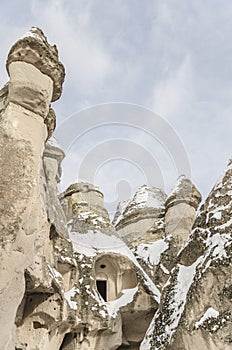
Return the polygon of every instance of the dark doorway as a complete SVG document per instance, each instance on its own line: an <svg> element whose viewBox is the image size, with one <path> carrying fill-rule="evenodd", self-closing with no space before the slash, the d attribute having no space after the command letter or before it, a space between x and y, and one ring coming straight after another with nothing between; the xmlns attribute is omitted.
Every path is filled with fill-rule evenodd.
<svg viewBox="0 0 232 350"><path fill-rule="evenodd" d="M96 281L97 287L97 289L100 294L105 301L107 301L107 284L106 286L107 281L105 280L98 280Z"/></svg>

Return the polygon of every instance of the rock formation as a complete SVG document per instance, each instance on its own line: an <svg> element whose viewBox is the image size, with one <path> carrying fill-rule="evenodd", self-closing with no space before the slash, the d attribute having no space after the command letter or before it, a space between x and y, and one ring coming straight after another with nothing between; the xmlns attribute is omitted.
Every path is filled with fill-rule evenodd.
<svg viewBox="0 0 232 350"><path fill-rule="evenodd" d="M73 245L74 254L77 264L77 270L78 278L72 290L73 299L78 307L78 317L85 326L85 330L88 334L80 343L77 348L77 339L73 336L73 349L122 349L130 343L133 349L138 347L144 336L155 311L158 306L160 294L158 290L139 264L126 244L121 240L112 224L103 203L103 195L98 188L90 184L80 183L71 186L60 196L61 204L68 220L69 235ZM68 299L70 294L66 294Z"/></svg>
<svg viewBox="0 0 232 350"><path fill-rule="evenodd" d="M56 47L50 45L40 28L32 28L25 36L14 44L9 53L7 63L9 82L0 91L0 190L1 194L0 217L1 246L0 251L0 327L1 331L0 349L7 350L137 350L230 350L232 345L232 333L231 316L232 304L231 253L232 163L230 162L225 172L197 213L201 198L199 191L186 177L181 176L170 195L166 195L163 190L144 185L127 201L120 203L112 223L104 206L104 197L98 187L87 183L75 183L58 196L57 184L61 176L61 163L65 155L52 135L56 124L56 117L50 103L60 97L64 78L64 67L59 61Z"/></svg>
<svg viewBox="0 0 232 350"><path fill-rule="evenodd" d="M217 349L230 350L232 345L232 297L231 260L232 251L231 246L232 240L231 235L232 221L231 217L232 211L232 164L230 160L225 173L215 186L204 203L201 207L194 224L193 229L182 249L177 253L176 263L172 269L171 274L161 292L161 301L159 309L156 313L140 349L195 350Z"/></svg>
<svg viewBox="0 0 232 350"><path fill-rule="evenodd" d="M1 92L0 149L1 215L0 229L1 233L1 306L0 314L1 326L1 349L13 349L15 341L15 323L17 310L23 298L25 291L25 272L36 260L36 251L37 247L41 250L50 226L47 218L45 205L41 197L41 189L40 172L45 141L48 133L45 123L56 85L57 95L61 93L60 79L53 74L53 66L57 66L58 77L64 74L64 68L58 60L58 55L47 42L41 31L33 30L29 35L17 42L10 51L7 62L7 69L10 77L9 82ZM38 274L42 273L43 265L38 266Z"/></svg>

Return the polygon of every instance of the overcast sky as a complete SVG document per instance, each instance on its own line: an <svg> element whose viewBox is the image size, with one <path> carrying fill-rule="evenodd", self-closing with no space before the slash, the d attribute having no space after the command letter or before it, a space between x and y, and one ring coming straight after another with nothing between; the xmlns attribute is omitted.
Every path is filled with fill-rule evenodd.
<svg viewBox="0 0 232 350"><path fill-rule="evenodd" d="M61 144L65 144L67 156L64 165L62 189L79 178L96 182L105 193L105 198L111 210L117 199L124 199L138 187L147 181L151 185L163 187L168 193L180 173L186 172L205 197L224 168L231 155L232 143L232 2L228 0L169 0L80 0L22 1L2 1L0 7L0 36L1 40L0 71L1 84L6 83L5 62L10 46L32 26L39 26L47 36L50 43L55 43L58 47L60 58L66 69L66 77L62 97L52 105L56 112L58 125L57 136ZM89 124L84 125L88 118L82 110L87 108L91 114ZM94 105L109 104L110 112L105 106L93 107ZM118 110L111 102L121 103ZM62 123L66 135L62 135ZM152 111L160 116L158 120ZM122 103L129 104L124 108ZM134 112L135 122L132 117Z"/></svg>

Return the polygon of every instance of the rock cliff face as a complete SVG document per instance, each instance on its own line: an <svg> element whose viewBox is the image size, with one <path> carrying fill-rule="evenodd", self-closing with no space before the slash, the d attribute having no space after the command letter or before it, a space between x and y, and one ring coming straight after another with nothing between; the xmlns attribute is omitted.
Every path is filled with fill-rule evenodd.
<svg viewBox="0 0 232 350"><path fill-rule="evenodd" d="M103 195L97 186L86 183L75 183L58 196L57 184L61 175L61 163L65 155L52 135L56 118L50 103L60 97L64 78L64 67L59 61L56 47L50 45L40 29L33 28L13 46L7 60L9 83L0 90L0 198L0 229L1 235L0 262L0 350L114 350L118 349L171 350L230 350L232 345L232 333L231 316L232 304L231 253L232 163L230 162L225 172L197 213L201 195L192 182L181 175L171 194L167 196L163 190L143 185L129 201L120 203L112 223L105 208Z"/></svg>
<svg viewBox="0 0 232 350"><path fill-rule="evenodd" d="M231 235L232 221L231 217L232 185L232 165L230 161L225 173L215 186L202 206L197 216L192 232L184 245L177 255L176 262L166 283L161 290L161 302L140 349L168 349L176 350L219 349L230 350L232 345L232 317L231 313L232 307L232 300L231 257L232 251L231 246L232 240Z"/></svg>

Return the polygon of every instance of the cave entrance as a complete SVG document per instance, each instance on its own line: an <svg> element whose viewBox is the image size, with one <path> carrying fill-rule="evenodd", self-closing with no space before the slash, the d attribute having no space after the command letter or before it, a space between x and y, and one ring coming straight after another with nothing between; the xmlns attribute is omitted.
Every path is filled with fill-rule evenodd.
<svg viewBox="0 0 232 350"><path fill-rule="evenodd" d="M107 281L105 280L98 280L96 281L97 287L97 289L100 294L104 300L105 301L107 301Z"/></svg>

